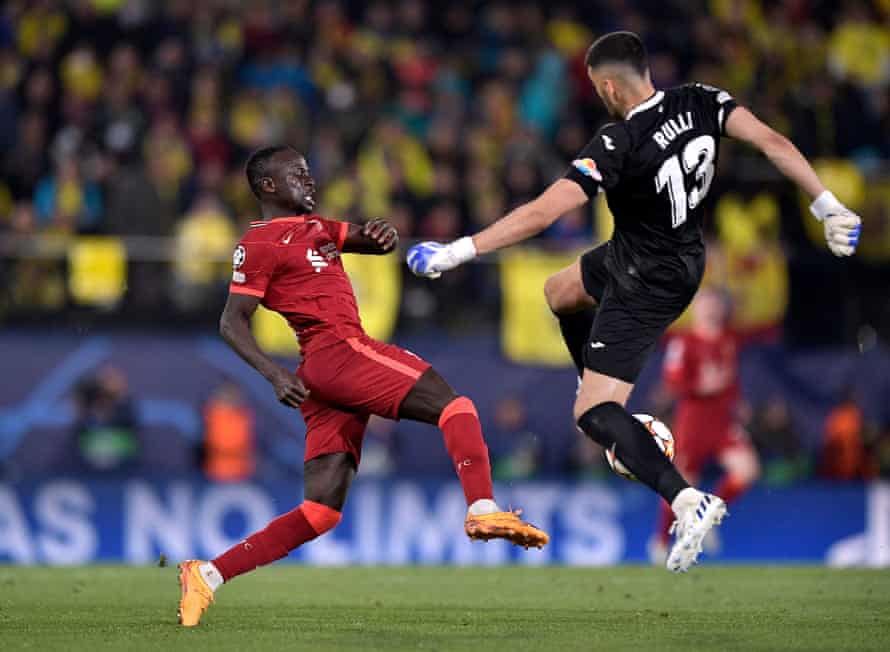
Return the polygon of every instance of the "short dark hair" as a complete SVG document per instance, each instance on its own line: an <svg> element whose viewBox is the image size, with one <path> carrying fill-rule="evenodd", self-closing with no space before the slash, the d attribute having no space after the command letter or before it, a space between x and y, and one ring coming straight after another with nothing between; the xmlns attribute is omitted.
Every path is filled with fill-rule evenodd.
<svg viewBox="0 0 890 652"><path fill-rule="evenodd" d="M596 40L589 48L586 55L586 65L590 68L595 68L603 64L612 63L622 63L630 66L641 75L645 74L648 69L647 53L641 39L637 34L627 31L620 31L607 34Z"/></svg>
<svg viewBox="0 0 890 652"><path fill-rule="evenodd" d="M260 182L263 177L267 175L266 167L271 159L276 155L284 151L292 151L300 155L295 148L287 145L278 145L260 149L254 152L249 158L246 165L246 174L249 185L252 192L258 199L261 199Z"/></svg>

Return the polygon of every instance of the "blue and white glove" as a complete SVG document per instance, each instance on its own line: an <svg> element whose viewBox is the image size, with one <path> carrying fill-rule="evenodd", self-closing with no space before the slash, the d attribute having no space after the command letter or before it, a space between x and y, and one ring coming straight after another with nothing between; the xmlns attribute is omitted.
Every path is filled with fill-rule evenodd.
<svg viewBox="0 0 890 652"><path fill-rule="evenodd" d="M826 190L811 204L810 210L815 217L824 224L824 230L825 238L829 248L834 255L840 257L850 256L854 253L858 244L861 231L861 218L841 204L831 192Z"/></svg>
<svg viewBox="0 0 890 652"><path fill-rule="evenodd" d="M442 272L451 270L476 257L476 249L471 237L465 237L448 244L432 242L423 242L413 246L409 250L407 256L407 264L415 275L428 278L438 278Z"/></svg>

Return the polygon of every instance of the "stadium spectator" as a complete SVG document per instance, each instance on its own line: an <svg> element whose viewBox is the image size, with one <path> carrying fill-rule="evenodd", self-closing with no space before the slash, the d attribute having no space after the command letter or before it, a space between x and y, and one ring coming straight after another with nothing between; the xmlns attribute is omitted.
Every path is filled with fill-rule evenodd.
<svg viewBox="0 0 890 652"><path fill-rule="evenodd" d="M108 364L82 382L76 389L77 418L74 429L80 461L86 471L107 472L122 471L137 465L140 450L138 414L129 393L126 376L117 368Z"/></svg>
<svg viewBox="0 0 890 652"><path fill-rule="evenodd" d="M104 223L106 232L118 235L165 235L172 231L175 217L173 213L166 210L157 187L150 177L144 164L127 145L117 155L113 160L115 182L108 189L106 217Z"/></svg>
<svg viewBox="0 0 890 652"><path fill-rule="evenodd" d="M212 194L205 194L197 198L191 209L176 227L175 242L174 283L174 297L183 312L198 310L205 307L224 291L231 276L231 266L229 255L237 240L237 234L233 223L226 213L220 200Z"/></svg>
<svg viewBox="0 0 890 652"><path fill-rule="evenodd" d="M87 231L95 229L98 225L102 214L102 199L98 184L84 178L77 160L70 156L65 156L57 162L54 174L43 179L37 185L34 196L34 202L38 223L41 228L69 232Z"/></svg>
<svg viewBox="0 0 890 652"><path fill-rule="evenodd" d="M204 473L209 479L219 482L240 482L250 479L254 474L257 465L256 438L253 414L247 405L240 389L235 383L226 382L215 389L203 409L204 427L204 436L201 454Z"/></svg>
<svg viewBox="0 0 890 652"><path fill-rule="evenodd" d="M150 127L143 145L149 177L160 199L163 212L172 222L183 208L185 190L190 177L195 170L190 147L179 126L177 117L171 113L166 113L157 117Z"/></svg>
<svg viewBox="0 0 890 652"><path fill-rule="evenodd" d="M853 395L852 391L848 389L839 403L832 408L826 419L824 427L824 439L820 458L819 473L822 477L837 480L852 480L868 476L868 463L863 438L864 421L862 412Z"/></svg>
<svg viewBox="0 0 890 652"><path fill-rule="evenodd" d="M754 409L746 426L757 449L762 466L762 482L771 485L785 485L807 478L811 474L813 465L811 456L801 442L795 429L787 402L779 393L772 396L762 405ZM750 411L746 406L743 412Z"/></svg>
<svg viewBox="0 0 890 652"><path fill-rule="evenodd" d="M8 188L15 199L26 199L30 202L36 186L48 164L49 159L47 149L48 142L47 123L44 113L30 112L21 117L17 123L15 146L5 152L3 163L4 175Z"/></svg>
<svg viewBox="0 0 890 652"><path fill-rule="evenodd" d="M541 464L542 448L542 440L538 433L534 432L530 427L527 411L521 399L517 396L505 396L498 401L495 407L493 440L506 449L504 454L496 456L493 463L493 476L496 480L507 481L530 479L538 473Z"/></svg>

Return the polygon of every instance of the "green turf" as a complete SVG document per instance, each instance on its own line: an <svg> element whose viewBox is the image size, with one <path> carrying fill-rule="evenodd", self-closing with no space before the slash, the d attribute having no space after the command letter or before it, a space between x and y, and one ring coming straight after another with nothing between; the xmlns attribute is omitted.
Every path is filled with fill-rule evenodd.
<svg viewBox="0 0 890 652"><path fill-rule="evenodd" d="M263 569L223 587L200 628L186 630L174 624L178 593L174 569L105 567L55 569L0 567L0 650L164 650L337 650L466 650L470 651L555 650L745 650L890 650L890 573L883 571L842 571L804 567L701 567L686 576L674 576L657 568L633 567L600 569L542 568L373 568L319 569L281 565Z"/></svg>

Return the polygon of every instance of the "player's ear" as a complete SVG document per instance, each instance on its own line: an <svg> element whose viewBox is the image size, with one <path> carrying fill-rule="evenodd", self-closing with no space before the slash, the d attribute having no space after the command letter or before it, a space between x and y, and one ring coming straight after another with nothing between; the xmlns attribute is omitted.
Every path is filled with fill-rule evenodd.
<svg viewBox="0 0 890 652"><path fill-rule="evenodd" d="M262 177L260 180L260 189L264 192L270 194L274 194L276 189L274 181L271 177Z"/></svg>
<svg viewBox="0 0 890 652"><path fill-rule="evenodd" d="M601 98L611 98L613 85L610 79L606 78L607 79L601 79L598 84L594 84L594 89L597 95Z"/></svg>

